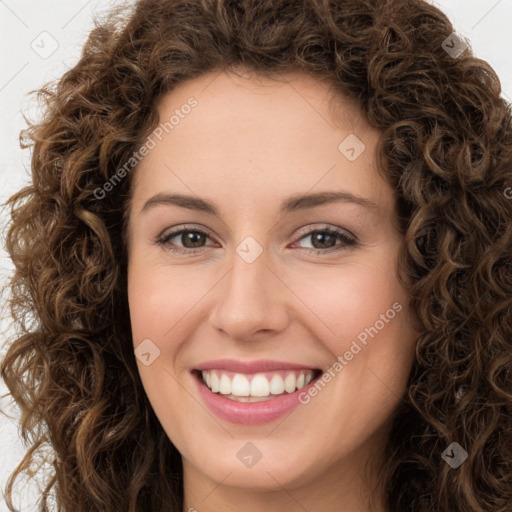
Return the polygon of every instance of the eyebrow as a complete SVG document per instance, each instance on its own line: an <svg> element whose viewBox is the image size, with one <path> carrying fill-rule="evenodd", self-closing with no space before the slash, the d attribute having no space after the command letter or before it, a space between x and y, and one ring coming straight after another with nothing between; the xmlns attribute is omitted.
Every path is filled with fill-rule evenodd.
<svg viewBox="0 0 512 512"><path fill-rule="evenodd" d="M347 191L339 191L335 192L324 192L309 194L298 194L290 197L283 202L280 209L280 213L290 213L295 211L311 209L320 206L337 202L353 203L370 210L377 210L377 205L369 199L357 196ZM193 196L180 194L157 194L146 201L140 213L145 212L154 207L161 205L174 205L191 210L195 210L218 216L218 209L213 203Z"/></svg>

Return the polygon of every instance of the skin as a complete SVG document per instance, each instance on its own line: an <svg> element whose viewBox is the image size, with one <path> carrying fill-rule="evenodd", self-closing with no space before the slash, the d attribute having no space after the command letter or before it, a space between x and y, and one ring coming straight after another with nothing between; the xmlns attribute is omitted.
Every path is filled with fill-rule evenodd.
<svg viewBox="0 0 512 512"><path fill-rule="evenodd" d="M163 122L193 96L199 104L147 154L134 173L128 226L129 246L128 291L134 348L148 338L161 352L148 367L136 360L144 388L167 435L183 457L185 508L200 511L368 511L367 496L375 488L376 511L386 511L384 494L376 482L392 414L406 388L418 336L406 289L397 280L396 263L402 237L397 231L394 192L377 172L375 150L380 134L365 123L355 105L338 95L335 123L327 84L304 75L290 75L280 82L223 72L210 73L183 83L162 98L157 107ZM403 307L307 405L300 405L285 417L263 425L238 425L217 418L202 402L190 370L203 361L226 357L245 361L271 359L309 365L327 371L364 329L370 327L397 302ZM292 195L343 190L372 201L376 207L368 209L354 202L340 201L282 214L279 210L281 202ZM149 198L161 193L188 194L215 203L218 215L164 203L142 210ZM180 234L161 246L157 238L185 225L208 232L198 253L180 254L178 249L193 251ZM321 247L308 232L334 227L358 240L352 247L335 237ZM366 150L353 162L338 150L339 144L352 132L366 145ZM253 263L247 263L235 250L248 235L254 238L264 251ZM235 456L249 440L263 454L260 460L249 469Z"/></svg>

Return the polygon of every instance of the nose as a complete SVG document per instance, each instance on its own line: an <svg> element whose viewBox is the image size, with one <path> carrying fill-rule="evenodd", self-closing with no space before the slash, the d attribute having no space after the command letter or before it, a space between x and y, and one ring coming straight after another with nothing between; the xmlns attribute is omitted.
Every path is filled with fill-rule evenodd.
<svg viewBox="0 0 512 512"><path fill-rule="evenodd" d="M233 339L242 341L263 333L267 336L285 329L289 320L287 312L286 301L291 293L280 278L276 269L270 269L266 251L265 251L254 261L250 263L246 261L235 252L232 259L232 267L218 285L213 309L210 318L210 324L216 329Z"/></svg>

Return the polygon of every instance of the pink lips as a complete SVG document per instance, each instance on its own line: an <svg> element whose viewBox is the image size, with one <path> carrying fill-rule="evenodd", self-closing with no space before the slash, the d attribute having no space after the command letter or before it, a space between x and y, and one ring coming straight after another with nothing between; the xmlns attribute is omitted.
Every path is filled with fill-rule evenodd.
<svg viewBox="0 0 512 512"><path fill-rule="evenodd" d="M211 391L202 381L201 376L195 376L199 393L207 406L217 417L228 422L247 425L271 422L287 414L300 404L298 397L316 382L315 378L306 387L289 394L285 394L267 401L255 402L239 402L224 397ZM304 365L268 360L245 362L226 359L221 359L202 363L197 366L196 371L215 369L248 374L279 370L315 370L315 368Z"/></svg>
<svg viewBox="0 0 512 512"><path fill-rule="evenodd" d="M285 362L269 360L265 360L246 362L229 359L217 359L219 360L208 361L201 364L196 367L197 370L204 370L217 369L231 371L241 373L254 373L277 370L298 370L302 369L309 370L315 370L315 368L309 366Z"/></svg>

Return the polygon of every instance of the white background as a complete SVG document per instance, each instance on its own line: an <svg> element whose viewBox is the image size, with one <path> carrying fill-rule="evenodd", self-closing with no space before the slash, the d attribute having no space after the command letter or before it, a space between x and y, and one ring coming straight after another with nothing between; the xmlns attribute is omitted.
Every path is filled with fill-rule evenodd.
<svg viewBox="0 0 512 512"><path fill-rule="evenodd" d="M28 174L30 155L19 148L18 135L24 124L21 111L34 112L34 103L27 96L28 92L38 88L44 83L60 76L78 60L81 48L92 26L92 13L106 11L113 2L96 0L0 0L0 204L4 203L6 199L28 181ZM488 61L500 77L503 91L502 96L512 102L512 63L510 53L512 45L512 0L438 0L433 2L445 12L452 21L457 32L470 41L473 51L478 57ZM0 512L8 512L2 494L7 477L21 459L25 449L19 440L16 422L0 415ZM23 500L15 503L22 505L23 512L36 512L35 499L26 487L21 493ZM11 268L2 247L0 253L0 290L3 286L2 278ZM9 320L3 311L4 301L1 305L0 332L5 333L9 327ZM9 408L8 399L0 400L0 408L16 415L15 409ZM5 209L0 207L0 233L7 219ZM7 392L4 384L0 380L0 394ZM6 337L2 334L0 347Z"/></svg>

